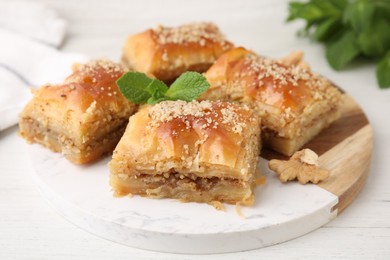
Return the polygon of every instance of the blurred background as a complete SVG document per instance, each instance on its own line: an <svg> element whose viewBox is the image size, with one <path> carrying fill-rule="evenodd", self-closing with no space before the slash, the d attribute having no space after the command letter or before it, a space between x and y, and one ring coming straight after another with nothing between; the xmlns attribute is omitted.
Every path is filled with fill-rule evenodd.
<svg viewBox="0 0 390 260"><path fill-rule="evenodd" d="M106 56L114 59L120 57L123 44L128 35L142 31L148 28L154 28L158 23L169 26L173 26L196 21L211 21L216 23L231 41L268 55L285 55L289 50L301 48L310 43L306 40L295 38L297 29L302 27L303 22L297 22L293 24L284 24L288 14L288 0L276 0L272 1L264 0L253 1L243 0L223 1L219 0L213 1L208 0L186 1L168 0L164 1L152 0L135 1L121 0L96 0L92 1L84 0L69 0L65 1L55 0L32 0L28 2L44 3L53 8L68 22L67 34L61 48L70 52L82 52L92 57ZM4 2L17 2L17 0L0 0Z"/></svg>

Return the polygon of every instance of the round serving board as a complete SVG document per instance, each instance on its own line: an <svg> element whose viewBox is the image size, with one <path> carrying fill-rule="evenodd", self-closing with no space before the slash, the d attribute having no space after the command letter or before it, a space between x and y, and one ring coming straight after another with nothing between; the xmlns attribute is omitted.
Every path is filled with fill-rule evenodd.
<svg viewBox="0 0 390 260"><path fill-rule="evenodd" d="M118 198L113 197L108 181L109 172L107 164L111 158L104 159L92 165L80 166L70 163L60 154L53 153L38 145L30 145L30 153L36 173L36 179L40 189L51 205L70 221L80 227L101 237L130 246L152 250L177 253L218 253L239 251L264 247L289 240L310 232L327 223L334 218L352 202L366 181L372 149L372 131L365 115L353 99L346 95L341 118L309 143L305 146L320 154L320 165L330 170L330 178L318 185L301 185L295 181L283 185L267 167L267 158L281 158L278 154L264 150L260 162L260 170L266 177L266 183L256 188L255 204L251 207L242 207L241 211L244 218L237 214L235 206L225 205L227 211L218 211L209 205L197 203L183 203L169 199L158 200L143 198L138 196Z"/></svg>

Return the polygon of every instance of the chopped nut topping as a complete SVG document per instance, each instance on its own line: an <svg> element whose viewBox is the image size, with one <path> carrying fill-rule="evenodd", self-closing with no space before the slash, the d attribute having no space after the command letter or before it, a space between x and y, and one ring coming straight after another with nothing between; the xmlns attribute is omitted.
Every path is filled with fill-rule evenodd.
<svg viewBox="0 0 390 260"><path fill-rule="evenodd" d="M165 50L162 55L162 60L164 61L168 61L168 55L166 51L167 50Z"/></svg>
<svg viewBox="0 0 390 260"><path fill-rule="evenodd" d="M97 100L94 100L87 109L86 112L88 114L93 114L94 110L95 112L97 102L95 101Z"/></svg>
<svg viewBox="0 0 390 260"><path fill-rule="evenodd" d="M274 159L269 162L269 168L279 175L279 179L283 182L287 182L296 179L302 184L306 184L308 182L317 183L326 179L329 175L329 171L318 166L318 156L312 150L308 149L303 149L305 150L298 151L287 161L278 160Z"/></svg>
<svg viewBox="0 0 390 260"><path fill-rule="evenodd" d="M73 68L79 71L86 73L90 73L95 72L98 68L102 68L109 73L120 72L124 72L125 68L120 64L104 59L99 59L95 60L92 60L85 64L79 64ZM92 79L92 81L96 81L96 79Z"/></svg>
<svg viewBox="0 0 390 260"><path fill-rule="evenodd" d="M328 80L306 68L299 66L292 65L288 66L277 61L264 57L259 56L249 51L243 59L243 69L233 72L235 76L232 80L231 93L235 89L243 88L250 93L259 101L264 102L270 105L280 106L279 107L285 120L291 120L307 106L304 105L316 101L325 100L335 102L339 99L339 93ZM245 78L249 76L251 84L247 84L248 80ZM300 57L295 57L296 60L300 59ZM289 61L290 64L296 61ZM241 92L237 92L239 97Z"/></svg>
<svg viewBox="0 0 390 260"><path fill-rule="evenodd" d="M206 40L210 40L214 42L225 43L225 37L214 24L210 23L192 23L173 28L169 27L164 27L160 25L154 30L156 34L157 39L160 44L165 44L169 43L178 44L182 44L196 42L203 46L206 44Z"/></svg>
<svg viewBox="0 0 390 260"><path fill-rule="evenodd" d="M191 128L191 122L200 119L204 120L204 122L201 126L202 129L217 128L220 123L230 126L233 133L242 134L247 124L246 120L252 120L250 119L244 119L240 113L237 112L242 108L235 105L218 101L213 102L205 101L198 102L198 101L187 102L178 100L179 101L164 101L150 108L149 113L151 120L148 125L150 127L158 126L162 123L168 122L174 119L181 119L186 126L187 129ZM218 107L222 109L214 109Z"/></svg>
<svg viewBox="0 0 390 260"><path fill-rule="evenodd" d="M69 91L75 90L81 87L84 90L88 91L94 99L105 96L108 98L110 98L117 95L117 87L115 84L115 80L121 76L125 72L125 68L121 65L117 63L113 62L109 60L100 59L98 60L92 60L85 64L75 64L73 67L74 72L68 77L64 80L64 84L69 85Z"/></svg>
<svg viewBox="0 0 390 260"><path fill-rule="evenodd" d="M245 59L245 63L248 64L251 70L259 73L258 77L259 81L263 80L265 78L271 77L275 83L279 83L276 85L281 86L291 84L294 86L298 86L298 81L303 80L308 80L314 78L314 74L307 70L294 66L287 66L274 60L267 58L258 56L253 54L248 54ZM244 77L241 72L241 77ZM312 84L313 82L309 83Z"/></svg>

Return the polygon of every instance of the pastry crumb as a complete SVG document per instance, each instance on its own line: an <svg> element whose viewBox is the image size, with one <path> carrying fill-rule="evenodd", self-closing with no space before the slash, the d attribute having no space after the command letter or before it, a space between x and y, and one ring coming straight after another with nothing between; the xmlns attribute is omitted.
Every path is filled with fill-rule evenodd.
<svg viewBox="0 0 390 260"><path fill-rule="evenodd" d="M223 204L219 201L213 201L209 202L209 205L213 206L216 210L221 211L226 211L226 210Z"/></svg>
<svg viewBox="0 0 390 260"><path fill-rule="evenodd" d="M269 161L269 168L275 172L279 177L282 182L286 182L297 179L301 184L305 184L311 182L316 184L328 178L329 176L329 171L318 166L318 155L313 151L309 149L304 149L294 153L292 157L287 161L272 159L274 160Z"/></svg>
<svg viewBox="0 0 390 260"><path fill-rule="evenodd" d="M238 216L240 216L240 218L244 219L246 218L244 214L242 213L241 208L241 203L239 202L238 201L235 205L235 210Z"/></svg>
<svg viewBox="0 0 390 260"><path fill-rule="evenodd" d="M212 41L221 43L225 43L225 37L214 24L210 23L191 23L176 27L165 27L159 24L156 29L154 29L155 36L157 40L160 44L185 44L197 42L202 46L206 46L206 41Z"/></svg>
<svg viewBox="0 0 390 260"><path fill-rule="evenodd" d="M266 176L261 176L257 179L256 179L255 183L257 184L255 185L262 185L266 184Z"/></svg>

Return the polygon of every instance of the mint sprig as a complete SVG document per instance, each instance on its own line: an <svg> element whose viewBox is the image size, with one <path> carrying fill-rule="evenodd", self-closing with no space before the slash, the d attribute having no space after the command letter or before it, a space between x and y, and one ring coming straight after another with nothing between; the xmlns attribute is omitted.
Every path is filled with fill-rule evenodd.
<svg viewBox="0 0 390 260"><path fill-rule="evenodd" d="M154 104L166 100L183 100L188 102L197 98L209 88L210 86L205 77L196 72L186 72L174 81L170 88L163 82L157 79L150 78L146 74L138 72L127 72L118 79L116 83L122 95L135 104L141 104L145 103L150 104Z"/></svg>
<svg viewBox="0 0 390 260"><path fill-rule="evenodd" d="M390 50L389 50L386 55L377 65L376 72L378 81L381 88L384 88L390 86Z"/></svg>
<svg viewBox="0 0 390 260"><path fill-rule="evenodd" d="M340 70L344 68L353 61L361 57L370 59L377 62L377 77L379 86L383 88L390 87L389 68L389 61L390 43L390 1L386 0L309 0L306 2L300 2L294 1L289 3L289 16L287 21L292 21L298 19L302 19L306 21L306 27L299 33L302 35L312 35L314 39L325 44L328 63L336 70Z"/></svg>

